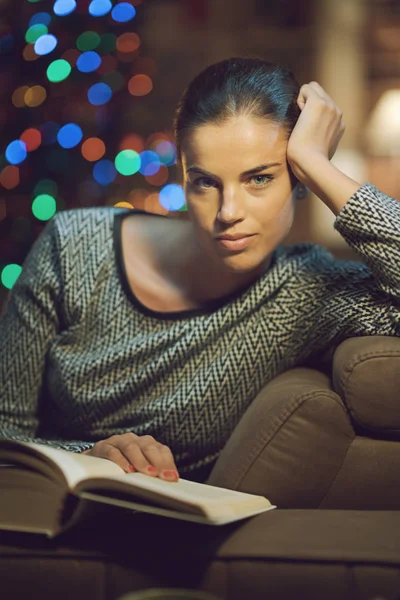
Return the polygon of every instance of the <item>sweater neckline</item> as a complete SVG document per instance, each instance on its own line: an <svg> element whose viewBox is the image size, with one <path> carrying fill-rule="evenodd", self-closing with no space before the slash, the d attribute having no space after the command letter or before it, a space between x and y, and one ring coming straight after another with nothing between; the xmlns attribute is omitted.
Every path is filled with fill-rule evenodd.
<svg viewBox="0 0 400 600"><path fill-rule="evenodd" d="M198 316L210 315L218 310L218 309L228 305L245 294L258 283L265 273L262 275L250 285L231 294L209 302L201 308L197 308L177 311L157 311L146 306L138 299L130 286L125 265L122 246L122 220L129 215L136 214L143 214L150 215L154 217L168 218L164 215L149 212L139 209L125 209L115 214L113 228L113 236L115 257L117 268L118 277L124 292L128 299L139 311L147 316L163 320L172 320L189 319ZM271 259L270 268L272 267L275 257L275 251Z"/></svg>

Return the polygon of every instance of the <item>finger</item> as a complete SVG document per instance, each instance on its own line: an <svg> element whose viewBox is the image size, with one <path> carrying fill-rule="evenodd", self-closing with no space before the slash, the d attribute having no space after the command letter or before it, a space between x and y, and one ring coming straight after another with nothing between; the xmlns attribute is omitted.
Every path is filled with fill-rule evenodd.
<svg viewBox="0 0 400 600"><path fill-rule="evenodd" d="M322 97L311 84L305 84L301 86L297 100L298 106L302 109L308 101L312 98L317 99Z"/></svg>
<svg viewBox="0 0 400 600"><path fill-rule="evenodd" d="M136 471L152 476L157 476L158 474L157 468L144 456L138 442L140 438L139 435L137 439L129 438L124 440L120 438L119 445L119 449L129 463L133 465Z"/></svg>
<svg viewBox="0 0 400 600"><path fill-rule="evenodd" d="M115 446L111 444L107 441L101 441L94 445L92 455L109 460L115 463L119 466L126 472L133 472L134 468L133 466L120 450Z"/></svg>
<svg viewBox="0 0 400 600"><path fill-rule="evenodd" d="M151 444L141 446L141 449L144 455L149 461L153 465L157 468L159 478L170 480L179 478L179 474L171 450L163 444L157 443L156 448Z"/></svg>

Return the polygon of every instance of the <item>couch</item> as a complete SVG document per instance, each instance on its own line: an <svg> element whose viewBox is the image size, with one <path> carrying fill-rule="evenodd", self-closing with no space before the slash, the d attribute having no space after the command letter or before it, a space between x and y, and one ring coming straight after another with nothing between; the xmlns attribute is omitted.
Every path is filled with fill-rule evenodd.
<svg viewBox="0 0 400 600"><path fill-rule="evenodd" d="M252 403L223 450L208 479L210 484L268 496L278 508L245 521L218 528L114 509L53 540L32 534L2 532L0 539L0 589L7 600L29 597L67 599L115 600L126 592L155 587L180 587L205 590L224 600L257 599L400 600L400 338L374 336L348 339L337 348L332 358L286 371L267 384Z"/></svg>

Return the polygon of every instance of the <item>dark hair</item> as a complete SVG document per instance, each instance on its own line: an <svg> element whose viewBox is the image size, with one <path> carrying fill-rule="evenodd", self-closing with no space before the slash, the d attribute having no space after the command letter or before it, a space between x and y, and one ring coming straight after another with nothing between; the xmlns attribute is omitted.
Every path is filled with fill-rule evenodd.
<svg viewBox="0 0 400 600"><path fill-rule="evenodd" d="M175 112L173 123L178 162L181 162L181 144L184 134L192 129L210 122L218 124L222 124L237 115L243 114L265 118L284 125L287 129L289 137L301 112L296 102L300 87L290 70L257 58L232 58L209 66L197 75L190 83L180 99Z"/></svg>

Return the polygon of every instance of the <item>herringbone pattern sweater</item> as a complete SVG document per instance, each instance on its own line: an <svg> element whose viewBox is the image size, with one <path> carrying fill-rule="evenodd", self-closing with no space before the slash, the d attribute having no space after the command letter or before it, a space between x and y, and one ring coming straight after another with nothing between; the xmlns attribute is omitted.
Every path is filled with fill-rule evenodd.
<svg viewBox="0 0 400 600"><path fill-rule="evenodd" d="M331 353L347 337L367 335L400 336L400 202L381 193L367 182L350 198L335 220L334 226L364 261L338 261L325 248L309 242L275 248L269 270L245 290L205 309L162 314L143 307L130 291L122 263L120 232L122 218L132 212L110 207L77 209L58 213L48 224L31 249L0 324L0 436L35 441L78 452L111 435L131 431L139 435L150 434L172 449L181 475L189 477L194 468L213 463L251 401L268 381L286 369L307 363L323 353Z"/></svg>

